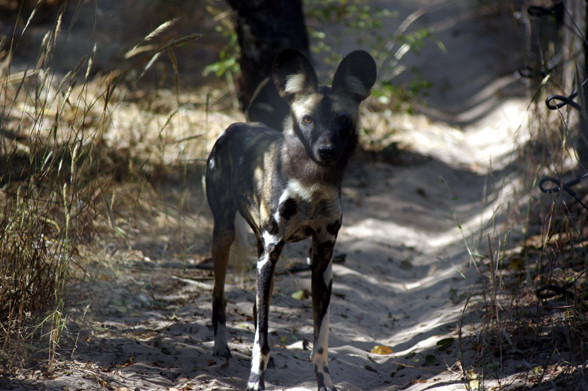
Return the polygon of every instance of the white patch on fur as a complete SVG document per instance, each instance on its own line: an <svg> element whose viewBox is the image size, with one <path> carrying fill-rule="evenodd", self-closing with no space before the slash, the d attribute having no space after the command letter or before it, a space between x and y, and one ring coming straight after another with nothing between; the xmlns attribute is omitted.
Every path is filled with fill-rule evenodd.
<svg viewBox="0 0 588 391"><path fill-rule="evenodd" d="M309 186L306 186L296 179L290 179L287 185L286 190L280 197L280 203L284 201L288 198L297 198L310 203L315 203L327 199L336 200L338 197L338 191L336 187L322 184L313 184Z"/></svg>
<svg viewBox="0 0 588 391"><path fill-rule="evenodd" d="M298 99L292 103L291 108L296 118L301 118L305 115L311 113L316 106L319 102L323 95L317 94L311 94L303 99Z"/></svg>
<svg viewBox="0 0 588 391"><path fill-rule="evenodd" d="M292 74L287 77L285 86L284 91L289 94L296 94L304 90L305 80L305 74Z"/></svg>
<svg viewBox="0 0 588 391"><path fill-rule="evenodd" d="M328 345L329 323L329 316L330 308L327 308L324 318L322 320L318 335L315 341L311 358L313 365L323 377L324 383L327 388L335 388L332 380L328 371Z"/></svg>
<svg viewBox="0 0 588 391"><path fill-rule="evenodd" d="M270 234L269 232L265 231L262 233L262 237L264 241L264 247L266 248L270 245L276 245L280 242L280 238L278 236Z"/></svg>
<svg viewBox="0 0 588 391"><path fill-rule="evenodd" d="M252 355L252 366L251 371L255 374L259 375L260 373L259 368L260 370L260 365L259 365L261 362L262 356L259 344L259 339L258 332L256 332L255 335L255 339L253 344Z"/></svg>
<svg viewBox="0 0 588 391"><path fill-rule="evenodd" d="M260 167L256 167L253 175L254 183L263 183L263 169Z"/></svg>
<svg viewBox="0 0 588 391"><path fill-rule="evenodd" d="M266 254L264 257L259 259L257 263L257 268L258 272L261 272L265 266L266 266L269 261L269 254Z"/></svg>
<svg viewBox="0 0 588 391"><path fill-rule="evenodd" d="M209 164L209 170L213 170L214 169L216 164L215 161L214 157L213 156L210 160L209 158L208 166Z"/></svg>
<svg viewBox="0 0 588 391"><path fill-rule="evenodd" d="M269 354L266 355L262 354L259 339L259 328L256 329L252 351L251 370L251 374L253 374L259 378L266 369L269 359ZM248 388L258 390L259 388L259 383L252 383L248 382ZM259 309L259 303L258 306Z"/></svg>
<svg viewBox="0 0 588 391"><path fill-rule="evenodd" d="M322 320L321 324L316 341L315 345L313 346L312 359L313 364L320 367L327 366L328 358L328 352L329 316L330 308L328 308ZM322 353L318 352L322 349Z"/></svg>
<svg viewBox="0 0 588 391"><path fill-rule="evenodd" d="M305 201L310 202L313 200L313 195L319 190L320 186L319 184L314 184L310 186L305 186L299 181L295 179L292 179L288 182L286 192L280 197L280 201L284 200L288 198L296 198L298 197Z"/></svg>

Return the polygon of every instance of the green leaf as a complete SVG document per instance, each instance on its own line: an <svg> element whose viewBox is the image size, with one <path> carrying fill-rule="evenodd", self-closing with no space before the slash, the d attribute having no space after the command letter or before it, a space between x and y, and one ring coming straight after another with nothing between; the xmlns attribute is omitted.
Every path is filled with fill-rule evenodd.
<svg viewBox="0 0 588 391"><path fill-rule="evenodd" d="M309 295L309 293L307 290L304 289L296 291L290 295L292 297L298 300L304 300L308 299Z"/></svg>
<svg viewBox="0 0 588 391"><path fill-rule="evenodd" d="M449 348L453 343L455 339L453 337L450 337L442 339L438 341L437 341L436 345L437 345L439 350L445 350Z"/></svg>

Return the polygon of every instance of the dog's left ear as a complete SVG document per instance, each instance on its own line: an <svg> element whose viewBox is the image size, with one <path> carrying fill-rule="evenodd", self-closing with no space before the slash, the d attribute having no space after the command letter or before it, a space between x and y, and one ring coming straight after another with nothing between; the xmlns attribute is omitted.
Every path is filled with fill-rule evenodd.
<svg viewBox="0 0 588 391"><path fill-rule="evenodd" d="M371 88L375 82L377 75L377 69L375 61L370 54L365 51L359 50L350 53L342 60L335 74L332 86L332 92L348 94L355 98L359 103L367 98L371 92Z"/></svg>
<svg viewBox="0 0 588 391"><path fill-rule="evenodd" d="M297 95L306 94L310 94L316 92L318 88L317 77L312 65L306 56L294 49L287 49L278 55L274 63L273 70L273 79L281 97L290 103Z"/></svg>

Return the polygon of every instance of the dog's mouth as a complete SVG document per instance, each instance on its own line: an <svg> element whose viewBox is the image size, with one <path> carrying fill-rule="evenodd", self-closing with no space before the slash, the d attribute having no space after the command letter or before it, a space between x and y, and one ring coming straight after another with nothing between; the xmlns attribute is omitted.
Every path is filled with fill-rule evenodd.
<svg viewBox="0 0 588 391"><path fill-rule="evenodd" d="M337 161L335 160L315 160L318 165L325 167L334 166Z"/></svg>

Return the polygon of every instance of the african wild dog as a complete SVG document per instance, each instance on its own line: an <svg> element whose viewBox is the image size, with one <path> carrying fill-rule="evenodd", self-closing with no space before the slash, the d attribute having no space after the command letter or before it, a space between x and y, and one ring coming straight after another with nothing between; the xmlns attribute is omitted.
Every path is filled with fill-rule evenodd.
<svg viewBox="0 0 588 391"><path fill-rule="evenodd" d="M269 359L268 316L274 269L284 244L311 237L310 259L312 278L311 284L314 327L313 363L319 390L335 390L328 368L328 318L332 281L331 257L342 219L340 191L344 170L357 143L358 110L361 101L368 97L376 78L376 65L371 56L363 51L352 52L342 60L335 74L332 87L318 86L315 71L307 58L296 50L286 50L279 55L274 64L272 77L280 95L289 105L290 113L284 121L280 132L259 123L236 123L227 128L219 137L208 158L206 176L206 193L214 218L212 246L215 281L213 294L212 317L214 332L214 354L228 359L231 355L227 344L224 287L230 248L236 237L235 219L238 212L246 221L256 235L259 258L257 264L257 295L254 307L255 333L251 368L247 390L264 389L264 375Z"/></svg>

